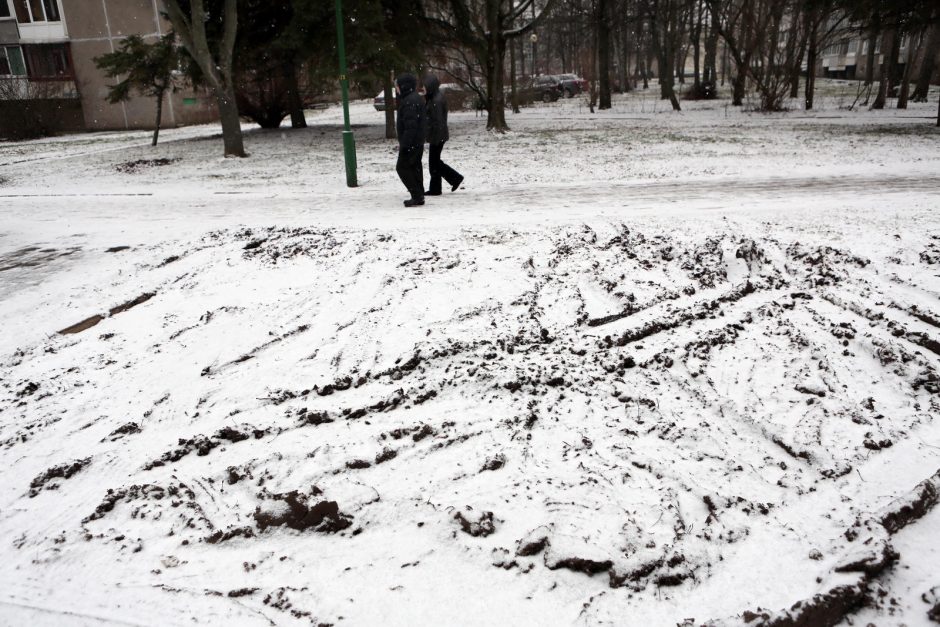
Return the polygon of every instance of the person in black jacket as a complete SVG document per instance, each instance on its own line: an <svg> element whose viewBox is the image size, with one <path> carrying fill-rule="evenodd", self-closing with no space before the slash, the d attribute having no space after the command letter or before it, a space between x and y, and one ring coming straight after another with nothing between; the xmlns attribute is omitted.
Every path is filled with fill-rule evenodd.
<svg viewBox="0 0 940 627"><path fill-rule="evenodd" d="M411 74L404 74L396 79L396 90L399 95L397 130L400 148L396 169L400 178L412 197L404 202L405 207L424 205L423 167L422 161L427 124L424 99L417 92L417 78Z"/></svg>
<svg viewBox="0 0 940 627"><path fill-rule="evenodd" d="M442 191L442 177L450 185L453 191L457 190L465 178L441 160L441 155L445 142L449 140L449 133L447 119L448 113L447 102L440 90L440 81L435 75L428 75L424 80L426 95L428 122L429 165L430 179L429 189L425 193L432 196L441 195Z"/></svg>

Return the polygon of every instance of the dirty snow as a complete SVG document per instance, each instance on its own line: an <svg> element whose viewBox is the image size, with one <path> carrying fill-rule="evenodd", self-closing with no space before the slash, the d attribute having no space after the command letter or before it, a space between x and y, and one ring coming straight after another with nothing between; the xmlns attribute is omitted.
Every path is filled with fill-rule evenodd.
<svg viewBox="0 0 940 627"><path fill-rule="evenodd" d="M247 132L248 160L222 160L216 126L170 130L153 150L147 133L100 133L0 145L0 464L0 622L7 624L677 624L773 624L797 603L837 594L868 607L829 614L826 624L923 624L940 590L935 475L940 467L940 134L930 119L936 104L881 112L845 111L850 86L832 83L817 112L760 115L713 103L689 103L675 115L650 92L621 97L612 111L593 114L577 99L532 108L509 118L513 133L493 137L473 112L455 113L445 158L466 176L466 188L406 211L382 117L364 102L353 105L361 187L344 187L338 108L308 113L309 129Z"/></svg>

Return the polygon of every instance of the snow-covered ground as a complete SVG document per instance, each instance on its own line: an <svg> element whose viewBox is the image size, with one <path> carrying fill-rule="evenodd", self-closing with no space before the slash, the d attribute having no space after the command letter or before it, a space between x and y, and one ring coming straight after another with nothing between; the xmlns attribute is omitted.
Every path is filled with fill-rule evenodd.
<svg viewBox="0 0 940 627"><path fill-rule="evenodd" d="M924 624L940 594L940 383L940 131L933 124L937 100L902 111L845 111L855 87L830 83L817 111L762 115L711 102L689 103L676 115L650 91L618 98L613 110L591 114L578 99L538 106L508 118L514 132L494 137L474 112L454 114L445 159L466 175L466 187L406 210L382 116L366 102L353 105L361 187L344 186L338 108L308 113L308 130L247 131L248 160L222 159L217 126L169 130L153 150L147 133L99 133L0 146L0 624L612 624Z"/></svg>

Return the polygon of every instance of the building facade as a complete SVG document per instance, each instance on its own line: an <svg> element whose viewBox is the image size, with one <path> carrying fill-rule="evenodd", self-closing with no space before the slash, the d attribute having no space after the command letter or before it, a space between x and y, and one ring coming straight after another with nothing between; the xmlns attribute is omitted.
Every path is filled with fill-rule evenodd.
<svg viewBox="0 0 940 627"><path fill-rule="evenodd" d="M107 102L108 85L114 82L97 69L94 59L118 48L125 37L136 34L151 42L168 32L168 24L160 15L160 0L0 0L0 116L6 117L9 125L14 118L41 118L50 131L133 129L148 129L154 126L156 112L154 99L134 96L125 103L111 104ZM167 97L163 110L164 127L208 122L217 118L214 106L205 93L186 87Z"/></svg>

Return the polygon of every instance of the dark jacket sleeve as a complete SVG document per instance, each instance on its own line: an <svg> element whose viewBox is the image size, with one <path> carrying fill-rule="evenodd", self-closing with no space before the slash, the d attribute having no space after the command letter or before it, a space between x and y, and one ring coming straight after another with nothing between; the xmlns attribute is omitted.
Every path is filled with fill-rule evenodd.
<svg viewBox="0 0 940 627"><path fill-rule="evenodd" d="M446 100L439 91L432 99L428 106L428 120L429 124L428 141L431 144L436 144L444 142L449 139L447 124L447 116L448 112Z"/></svg>
<svg viewBox="0 0 940 627"><path fill-rule="evenodd" d="M399 142L401 150L407 152L423 146L424 137L421 122L421 113L419 105L411 97L403 103L399 113L398 128Z"/></svg>

